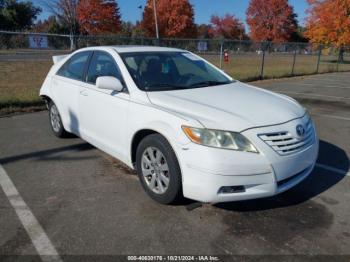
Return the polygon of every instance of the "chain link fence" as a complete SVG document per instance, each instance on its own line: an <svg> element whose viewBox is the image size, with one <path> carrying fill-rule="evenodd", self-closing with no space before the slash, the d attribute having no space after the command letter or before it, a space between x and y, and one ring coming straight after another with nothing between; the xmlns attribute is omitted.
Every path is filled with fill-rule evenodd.
<svg viewBox="0 0 350 262"><path fill-rule="evenodd" d="M279 43L210 39L163 39L135 37L105 36L77 36L50 34L14 32L0 31L0 107L13 104L26 102L30 104L38 101L38 90L52 64L52 55L71 53L75 49L89 46L108 45L153 45L179 48L191 51L201 56L217 66L236 79L244 81L319 73L343 71L350 71L350 47L337 48L333 46L315 46L308 43Z"/></svg>
<svg viewBox="0 0 350 262"><path fill-rule="evenodd" d="M68 53L72 50L88 46L111 45L155 45L179 48L191 51L200 55L229 73L235 78L242 80L246 80L270 78L318 73L341 71L350 71L350 47L337 48L332 46L317 46L306 43L277 43L211 39L163 39L134 37L106 36L77 36L49 34L8 32L0 31L0 55L1 62L7 59L20 61L22 60L29 61L32 55L34 60L50 60L52 55L58 53ZM30 46L30 37L45 37L45 47L37 49ZM225 52L229 57L225 60Z"/></svg>

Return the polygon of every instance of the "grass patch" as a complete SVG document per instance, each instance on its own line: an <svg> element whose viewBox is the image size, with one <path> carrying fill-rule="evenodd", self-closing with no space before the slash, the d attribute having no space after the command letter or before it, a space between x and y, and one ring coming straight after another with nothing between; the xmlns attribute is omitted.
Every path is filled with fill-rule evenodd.
<svg viewBox="0 0 350 262"><path fill-rule="evenodd" d="M43 102L39 96L39 90L52 64L52 61L0 61L0 112L8 112L10 108L13 111L19 110L25 108L34 108L43 107Z"/></svg>
<svg viewBox="0 0 350 262"><path fill-rule="evenodd" d="M39 90L52 64L51 60L43 61L33 61L29 60L21 61L0 61L0 114L6 114L18 111L34 111L44 109L44 104L39 95ZM228 64L223 62L223 70L236 79L243 81L252 81L260 79L261 64L262 56L254 53L249 54L231 54ZM264 79L275 78L288 77L292 76L293 55L289 54L267 54L265 58ZM298 55L295 63L294 76L315 74L317 65L317 56L311 55ZM350 71L350 63L346 62L338 65L334 62L336 58L330 56L328 57L322 57L319 67L319 73L334 72L338 69L340 71ZM203 55L203 57L219 67L220 61L219 55Z"/></svg>
<svg viewBox="0 0 350 262"><path fill-rule="evenodd" d="M285 77L315 74L317 69L317 63L318 57L315 55L297 55L295 63L293 75L292 76L293 60L293 54L272 54L266 53L263 78L265 79L269 79ZM222 62L223 70L234 78L243 81L253 81L261 78L260 77L262 60L262 55L253 53L249 54L231 54L228 63ZM329 56L321 58L319 66L319 73L334 72L337 70L337 64L333 62L335 57ZM217 66L220 66L220 58L218 54L216 55L203 55L201 56ZM350 71L350 63L345 62L338 65L338 71Z"/></svg>

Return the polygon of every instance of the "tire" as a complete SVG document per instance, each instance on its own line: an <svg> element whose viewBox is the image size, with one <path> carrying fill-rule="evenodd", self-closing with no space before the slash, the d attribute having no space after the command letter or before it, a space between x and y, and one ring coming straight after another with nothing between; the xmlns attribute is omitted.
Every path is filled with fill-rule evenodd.
<svg viewBox="0 0 350 262"><path fill-rule="evenodd" d="M56 105L51 101L49 103L48 109L49 107L49 113L50 125L52 130L55 135L56 136L60 138L64 138L69 136L69 134L64 128L62 122L61 117L59 113Z"/></svg>
<svg viewBox="0 0 350 262"><path fill-rule="evenodd" d="M138 146L136 154L136 165L137 173L143 188L152 199L162 204L172 204L178 201L182 198L182 187L181 172L177 158L171 146L165 138L159 134L152 134L143 139Z"/></svg>

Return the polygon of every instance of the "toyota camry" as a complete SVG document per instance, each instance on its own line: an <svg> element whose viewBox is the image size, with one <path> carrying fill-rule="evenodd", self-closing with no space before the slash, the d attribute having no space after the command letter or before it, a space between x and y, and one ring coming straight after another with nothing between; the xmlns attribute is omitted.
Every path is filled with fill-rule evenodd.
<svg viewBox="0 0 350 262"><path fill-rule="evenodd" d="M142 186L149 196L160 203L169 204L183 197L211 203L252 199L275 195L291 188L307 177L313 170L318 152L318 140L314 124L307 111L292 98L239 82L197 55L184 50L171 48L138 46L106 46L80 49L69 55L53 57L54 64L48 74L40 91L40 96L47 102L51 127L54 134L59 137L64 137L71 133L78 136L136 170Z"/></svg>

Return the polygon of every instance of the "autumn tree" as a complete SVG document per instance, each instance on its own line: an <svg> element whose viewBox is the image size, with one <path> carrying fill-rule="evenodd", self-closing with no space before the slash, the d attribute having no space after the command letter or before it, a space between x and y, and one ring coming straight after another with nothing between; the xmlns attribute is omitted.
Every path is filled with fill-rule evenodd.
<svg viewBox="0 0 350 262"><path fill-rule="evenodd" d="M290 41L292 34L296 31L297 25L296 17L298 16L294 12L293 7L288 4L288 0L251 0L248 8L246 13L247 17L247 24L249 25L251 33L251 38L256 41L266 41L281 42Z"/></svg>
<svg viewBox="0 0 350 262"><path fill-rule="evenodd" d="M212 29L211 31L211 25L205 24L199 24L196 29L197 33L197 37L201 39L206 39L211 38L214 36L211 33Z"/></svg>
<svg viewBox="0 0 350 262"><path fill-rule="evenodd" d="M243 39L243 37L245 33L245 29L243 23L237 18L233 15L227 14L225 16L221 17L213 15L211 18L211 22L210 33L211 34L215 37L219 38L236 39Z"/></svg>
<svg viewBox="0 0 350 262"><path fill-rule="evenodd" d="M95 34L116 33L120 31L121 27L121 20L119 8L117 2L112 0L80 0L77 8L78 20L81 31L85 33L95 35Z"/></svg>
<svg viewBox="0 0 350 262"><path fill-rule="evenodd" d="M305 36L306 28L302 26L298 26L296 30L291 36L291 41L294 42L300 42L305 43L309 42L309 39Z"/></svg>
<svg viewBox="0 0 350 262"><path fill-rule="evenodd" d="M329 45L330 44L337 46L340 50L339 57L342 62L344 49L342 48L346 45L350 45L350 0L308 0L310 7L308 11L309 15L307 19L306 33L305 34L310 40L313 43Z"/></svg>
<svg viewBox="0 0 350 262"><path fill-rule="evenodd" d="M188 0L157 0L156 3L157 17L160 37L195 37L196 29L194 22L194 13L192 5L190 4ZM142 28L145 30L147 35L152 37L156 35L155 30L155 22L153 6L153 0L147 0L147 2L143 14Z"/></svg>

